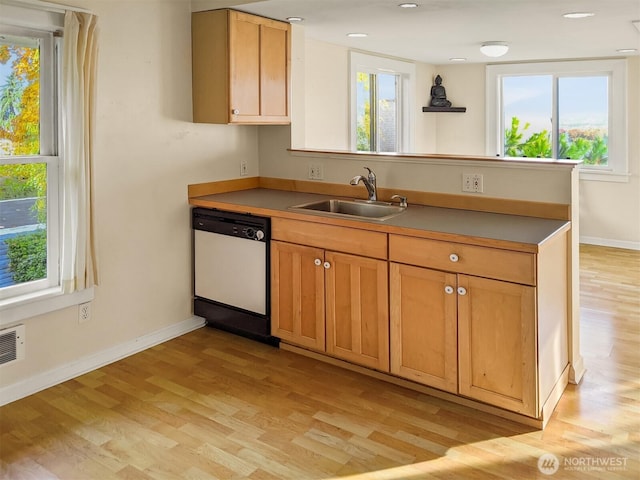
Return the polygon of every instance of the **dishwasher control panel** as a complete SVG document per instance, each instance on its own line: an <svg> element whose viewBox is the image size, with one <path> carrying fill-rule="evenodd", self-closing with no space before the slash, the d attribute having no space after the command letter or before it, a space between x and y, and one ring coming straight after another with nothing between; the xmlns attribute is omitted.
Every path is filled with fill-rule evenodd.
<svg viewBox="0 0 640 480"><path fill-rule="evenodd" d="M199 230L252 240L264 242L268 241L270 223L268 218L260 217L244 214L238 214L231 212L225 212L200 208L195 208L193 212L193 217L192 225L194 230Z"/></svg>

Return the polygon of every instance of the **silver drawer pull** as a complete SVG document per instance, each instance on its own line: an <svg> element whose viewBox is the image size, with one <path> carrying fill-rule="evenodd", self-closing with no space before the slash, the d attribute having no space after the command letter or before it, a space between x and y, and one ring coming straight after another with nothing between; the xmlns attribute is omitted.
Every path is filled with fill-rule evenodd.
<svg viewBox="0 0 640 480"><path fill-rule="evenodd" d="M463 287L458 287L457 289L457 293L462 296L463 296L467 294L467 290Z"/></svg>
<svg viewBox="0 0 640 480"><path fill-rule="evenodd" d="M328 262L324 262L324 267L325 269L329 269L331 266L332 265Z"/></svg>
<svg viewBox="0 0 640 480"><path fill-rule="evenodd" d="M314 261L314 263L317 267L318 266L322 265L322 261L318 258L317 257Z"/></svg>
<svg viewBox="0 0 640 480"><path fill-rule="evenodd" d="M239 109L233 109L232 112L232 114L237 115L240 113Z"/></svg>
<svg viewBox="0 0 640 480"><path fill-rule="evenodd" d="M449 255L449 258L451 262L458 262L459 260L459 256L456 254L454 253Z"/></svg>
<svg viewBox="0 0 640 480"><path fill-rule="evenodd" d="M454 288L451 286L448 285L444 287L446 288L444 289L446 294L453 294L454 292Z"/></svg>

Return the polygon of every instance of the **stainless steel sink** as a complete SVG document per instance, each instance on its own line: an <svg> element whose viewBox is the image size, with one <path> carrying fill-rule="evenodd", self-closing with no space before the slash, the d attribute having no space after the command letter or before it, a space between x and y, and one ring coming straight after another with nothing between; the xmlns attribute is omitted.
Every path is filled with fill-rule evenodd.
<svg viewBox="0 0 640 480"><path fill-rule="evenodd" d="M361 200L352 200L331 199L303 204L290 207L290 209L302 211L306 213L314 213L340 217L359 218L382 221L389 219L404 212L406 208L386 202L380 202Z"/></svg>

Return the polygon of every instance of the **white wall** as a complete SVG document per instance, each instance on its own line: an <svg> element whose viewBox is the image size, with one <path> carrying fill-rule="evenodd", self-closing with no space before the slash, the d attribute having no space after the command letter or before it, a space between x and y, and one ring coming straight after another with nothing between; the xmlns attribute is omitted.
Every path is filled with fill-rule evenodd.
<svg viewBox="0 0 640 480"><path fill-rule="evenodd" d="M485 64L472 64L468 65L458 64L454 65L435 66L435 70L443 79L443 83L447 92L447 98L452 102L452 106L466 107L466 113L426 113L422 114L436 116L437 139L435 153L444 154L448 153L464 155L485 155L485 114L486 110L485 99Z"/></svg>
<svg viewBox="0 0 640 480"><path fill-rule="evenodd" d="M292 123L292 148L345 150L350 150L350 118L349 49L345 47L318 41L304 37L304 29L294 29L294 39L304 43L304 51L299 54L294 50L292 61L292 74L294 78L293 103L295 113L300 107L304 111ZM431 83L434 76L432 65L416 63L416 89L414 93L414 151L425 152L434 152L436 147L436 124L434 116L422 113L422 106L428 104ZM304 89L294 83L296 79L304 79Z"/></svg>
<svg viewBox="0 0 640 480"><path fill-rule="evenodd" d="M414 152L425 153L471 155L484 155L486 115L485 92L485 64L432 65L416 64L417 70ZM640 249L640 137L636 132L640 131L640 56L628 58L628 102L629 162L630 176L627 182L614 182L587 180L580 180L580 233L582 242ZM303 148L305 138L307 148L320 149L348 150L348 73L348 49L306 38L304 57L295 59L291 68L304 68L305 88L297 91L304 95L303 99L294 95L293 102L301 102L304 106L298 114L299 121L292 125L293 148ZM422 113L422 105L428 105L430 88L435 74L440 74L452 105L467 107L466 113ZM276 166L264 158L261 150L261 174L267 176L276 171L283 177L306 178L306 158L289 159ZM431 171L417 176L413 166L406 172L393 167L393 178L398 179L406 175L405 181L439 191L451 189L451 193L461 193L459 186L450 179L446 189L442 183L422 182L421 178L440 178ZM535 190L545 198L547 187L546 181L536 182L531 178L526 182L502 186L515 192L522 188ZM344 167L331 160L322 160L328 164L325 173L326 180ZM382 172L386 168L382 161L378 169ZM298 60L304 62L304 67L296 66ZM299 40L304 39L303 32L299 32ZM298 129L303 129L304 135L298 135ZM354 167L347 167L350 174ZM500 176L491 176L501 181Z"/></svg>
<svg viewBox="0 0 640 480"><path fill-rule="evenodd" d="M422 153L432 153L437 152L438 135L437 122L438 118L437 114L422 112L422 106L428 106L431 98L430 91L433 84L433 80L437 74L434 66L422 63L416 63L416 82L414 122L413 130L412 134L413 138L414 151Z"/></svg>
<svg viewBox="0 0 640 480"><path fill-rule="evenodd" d="M640 57L636 56L628 58L627 71L628 94L627 98L628 116L628 153L630 177L627 182L616 183L612 182L584 180L580 181L580 207L581 237L584 242L626 248L640 249L640 84Z"/></svg>
<svg viewBox="0 0 640 480"><path fill-rule="evenodd" d="M304 118L304 129L307 148L322 148L328 145L334 145L334 149L343 150L348 150L350 141L349 114L350 109L349 92L349 76L344 74L348 71L348 50L343 47L307 39L305 43L305 91L304 106L306 114Z"/></svg>
<svg viewBox="0 0 640 480"><path fill-rule="evenodd" d="M191 318L191 239L187 184L239 177L240 159L248 160L250 175L258 175L257 127L191 124L190 2L153 0L142 1L84 0L75 3L98 14L100 26L97 109L97 135L95 145L95 178L96 224L101 284L95 290L91 321L78 325L77 306L22 321L26 327L26 359L0 368L2 387L62 366Z"/></svg>

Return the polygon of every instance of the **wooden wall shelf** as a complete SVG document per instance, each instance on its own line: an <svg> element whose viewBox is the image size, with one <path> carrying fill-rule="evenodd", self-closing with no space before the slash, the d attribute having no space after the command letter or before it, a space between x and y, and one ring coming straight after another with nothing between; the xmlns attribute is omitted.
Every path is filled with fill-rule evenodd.
<svg viewBox="0 0 640 480"><path fill-rule="evenodd" d="M466 112L466 107L422 107L422 111L425 112Z"/></svg>

